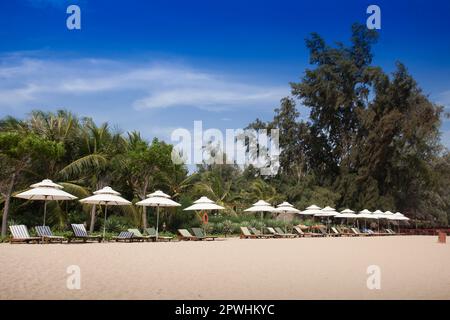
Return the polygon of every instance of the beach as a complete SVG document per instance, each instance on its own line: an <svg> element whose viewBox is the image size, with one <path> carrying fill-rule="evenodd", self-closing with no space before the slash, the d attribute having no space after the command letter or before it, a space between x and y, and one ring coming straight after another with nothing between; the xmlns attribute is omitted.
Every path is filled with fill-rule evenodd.
<svg viewBox="0 0 450 320"><path fill-rule="evenodd" d="M323 299L450 299L450 244L438 244L436 236L392 236L388 237L364 237L269 239L265 240L229 238L223 241L201 241L142 243L110 243L21 245L0 244L0 299ZM68 289L67 284L69 266L80 267L80 289ZM369 266L379 267L380 289L368 289L367 280L370 276L367 272Z"/></svg>

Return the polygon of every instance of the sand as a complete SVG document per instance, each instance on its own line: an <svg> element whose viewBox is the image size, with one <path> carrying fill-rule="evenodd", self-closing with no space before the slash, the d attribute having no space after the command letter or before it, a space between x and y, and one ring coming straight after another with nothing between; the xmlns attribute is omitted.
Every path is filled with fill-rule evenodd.
<svg viewBox="0 0 450 320"><path fill-rule="evenodd" d="M254 240L228 239L224 241L203 242L151 243L110 243L27 245L0 244L0 299L450 299L450 244L437 244L437 237L419 236L395 236L391 237L351 238L309 238ZM380 289L369 290L367 286L367 267L374 264L380 268ZM67 289L67 268L71 265L80 266L80 289Z"/></svg>

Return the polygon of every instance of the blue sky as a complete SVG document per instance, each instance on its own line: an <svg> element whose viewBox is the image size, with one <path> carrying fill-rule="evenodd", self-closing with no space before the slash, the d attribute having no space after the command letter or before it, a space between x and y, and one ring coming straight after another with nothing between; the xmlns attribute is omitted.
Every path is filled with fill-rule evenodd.
<svg viewBox="0 0 450 320"><path fill-rule="evenodd" d="M200 1L188 0L180 1L28 0L14 1L1 1L0 10L0 116L9 115L23 117L32 109L56 110L63 107L82 116L91 116L98 121L106 121L125 130L138 129L149 139L155 136L169 141L171 131L179 127L193 129L193 120L203 120L203 128L243 128L256 117L269 121L280 99L290 93L289 82L298 80L308 66L309 57L303 41L312 32L318 32L329 42L348 40L352 22L366 23L366 6L375 4L381 7L382 26L379 43L374 47L374 64L381 65L386 71L392 71L397 60L402 61L432 100L445 106L450 112L450 1L444 1L310 1L240 1L230 0ZM81 9L81 30L70 31L66 27L66 9L69 4L78 4ZM443 142L450 147L450 121L445 119L442 126ZM300 108L303 117L308 117L308 109Z"/></svg>

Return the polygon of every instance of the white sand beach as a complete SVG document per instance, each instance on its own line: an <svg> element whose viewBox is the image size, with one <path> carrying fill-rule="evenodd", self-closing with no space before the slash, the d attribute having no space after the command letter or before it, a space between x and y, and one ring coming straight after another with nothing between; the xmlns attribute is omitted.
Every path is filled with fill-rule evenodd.
<svg viewBox="0 0 450 320"><path fill-rule="evenodd" d="M203 242L151 243L110 243L27 245L0 244L0 299L7 299L450 299L450 244L437 244L437 237L419 236L396 236L392 237L356 238L310 238L255 240L228 239L224 241ZM70 265L79 265L81 273L81 290L69 290L65 284L69 275L65 272ZM378 265L381 271L381 290L368 290L366 283L368 277L367 270L368 265Z"/></svg>

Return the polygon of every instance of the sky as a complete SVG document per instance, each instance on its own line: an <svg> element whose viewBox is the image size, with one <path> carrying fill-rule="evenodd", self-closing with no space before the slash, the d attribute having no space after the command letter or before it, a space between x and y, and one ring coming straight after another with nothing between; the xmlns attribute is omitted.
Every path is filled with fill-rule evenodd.
<svg viewBox="0 0 450 320"><path fill-rule="evenodd" d="M330 1L289 1L217 0L213 1L175 0L128 1L80 0L20 0L0 2L0 117L8 115L24 118L33 109L48 110L67 109L79 115L92 117L98 122L106 122L125 131L138 130L148 139L155 137L171 142L170 137L172 131L177 128L193 129L195 120L203 120L203 128L234 129L242 128L257 118L267 121L271 119L280 99L290 94L289 82L299 81L308 65L309 57L304 40L313 32L317 32L330 44L337 41L348 42L351 25L356 22L365 24L368 15L365 10L373 3L381 8L381 22L380 39L373 49L375 65L379 65L389 72L394 70L396 61L402 61L431 100L450 110L450 2L441 0L433 1ZM77 4L81 10L81 30L69 30L66 26L67 6ZM442 142L450 149L450 120L442 119ZM309 112L307 108L299 106L302 118L307 119Z"/></svg>

